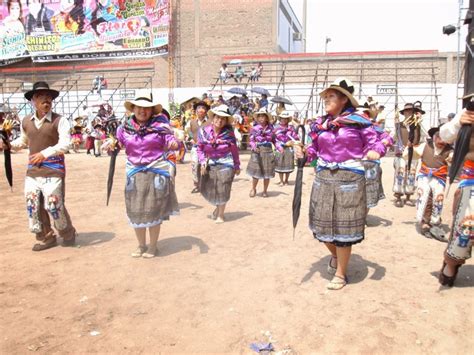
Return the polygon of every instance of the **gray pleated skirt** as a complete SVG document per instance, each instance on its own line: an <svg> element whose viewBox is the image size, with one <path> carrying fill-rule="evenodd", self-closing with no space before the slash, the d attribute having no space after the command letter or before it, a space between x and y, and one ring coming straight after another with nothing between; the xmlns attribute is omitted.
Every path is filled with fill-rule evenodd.
<svg viewBox="0 0 474 355"><path fill-rule="evenodd" d="M261 179L269 179L275 177L275 155L271 147L259 147L260 153L252 152L246 171L248 175L254 178Z"/></svg>
<svg viewBox="0 0 474 355"><path fill-rule="evenodd" d="M161 224L163 220L168 220L170 216L180 213L173 179L149 171L147 172L140 172L127 179L127 183L125 189L126 212L130 223L133 228L143 228L155 226Z"/></svg>
<svg viewBox="0 0 474 355"><path fill-rule="evenodd" d="M322 242L334 243L337 246L349 246L361 242L364 238L364 232L366 217L366 200L365 179L364 175L345 170L322 170L316 173L312 188L309 212L309 219L310 227L316 239Z"/></svg>
<svg viewBox="0 0 474 355"><path fill-rule="evenodd" d="M367 207L371 208L376 206L380 200L385 198L382 182L381 180L382 176L382 170L379 164L372 161L364 161L363 164L365 170L366 184Z"/></svg>
<svg viewBox="0 0 474 355"><path fill-rule="evenodd" d="M217 165L215 166L210 166L207 174L201 176L200 185L200 190L203 197L210 203L216 206L226 204L230 199L232 185L235 173L233 168L222 165Z"/></svg>
<svg viewBox="0 0 474 355"><path fill-rule="evenodd" d="M294 163L294 153L292 148L290 147L285 147L283 151L284 152L276 152L276 160L275 171L279 173L290 173L294 171L295 164Z"/></svg>

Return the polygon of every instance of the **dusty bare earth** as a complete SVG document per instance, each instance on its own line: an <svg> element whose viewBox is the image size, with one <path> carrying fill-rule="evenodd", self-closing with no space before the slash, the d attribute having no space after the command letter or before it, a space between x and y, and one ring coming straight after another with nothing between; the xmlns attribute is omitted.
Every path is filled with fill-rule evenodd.
<svg viewBox="0 0 474 355"><path fill-rule="evenodd" d="M67 206L79 235L77 248L58 247L38 253L30 251L35 239L28 231L22 189L27 154L23 152L13 155L15 180L13 194L9 191L1 167L0 186L1 201L0 298L0 352L4 354L41 353L251 353L250 343L272 341L276 351L291 353L431 353L468 354L473 348L474 268L471 261L461 269L457 284L453 289L440 288L436 278L441 265L445 244L416 235L414 224L414 207L394 208L390 196L392 161L387 157L383 163L385 189L389 197L370 212L366 241L354 247L349 274L350 284L342 291L326 291L328 255L323 245L313 239L307 227L308 198L313 177L311 169L306 169L302 213L295 240L292 240L291 205L293 186L279 187L272 180L270 198L248 198L250 180L244 173L236 180L225 223L217 226L207 216L213 211L200 195L189 193L192 187L189 163L178 166L177 191L182 213L163 225L159 244L160 256L154 259L133 259L129 255L137 246L133 232L126 222L123 193L125 156L119 155L111 206L105 207L105 192L108 158L87 156L83 152L67 155ZM450 225L450 204L444 210L444 221ZM242 159L245 168L249 156L243 154Z"/></svg>

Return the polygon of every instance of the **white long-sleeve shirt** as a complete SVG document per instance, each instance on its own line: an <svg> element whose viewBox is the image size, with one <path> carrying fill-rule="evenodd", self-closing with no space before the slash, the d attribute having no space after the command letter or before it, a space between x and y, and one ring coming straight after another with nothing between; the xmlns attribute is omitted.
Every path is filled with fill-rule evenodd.
<svg viewBox="0 0 474 355"><path fill-rule="evenodd" d="M462 112L456 115L451 121L446 123L442 126L440 128L440 133L439 133L442 140L450 144L454 143L457 137L459 131L462 126L460 122L460 118L462 114L465 111L462 111Z"/></svg>
<svg viewBox="0 0 474 355"><path fill-rule="evenodd" d="M58 129L59 139L57 144L53 146L48 147L41 151L42 155L46 158L63 153L66 153L70 148L71 137L70 136L70 131L71 127L69 121L64 117L60 117L60 120L58 124ZM29 143L28 138L26 134L23 129L23 125L21 125L21 132L20 137L11 142L11 146L14 150L18 150L23 149L28 147ZM36 115L36 113L28 119L34 120L35 125L37 129L40 129L43 124L45 120L52 121L52 112L50 112L40 120Z"/></svg>

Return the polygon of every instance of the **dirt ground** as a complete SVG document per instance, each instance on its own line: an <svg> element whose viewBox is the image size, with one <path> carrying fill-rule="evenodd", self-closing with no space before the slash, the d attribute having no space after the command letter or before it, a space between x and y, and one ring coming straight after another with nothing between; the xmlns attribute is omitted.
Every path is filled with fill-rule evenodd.
<svg viewBox="0 0 474 355"><path fill-rule="evenodd" d="M67 155L67 206L79 235L76 248L58 247L38 253L30 251L35 239L28 231L23 194L23 182L27 155L24 151L13 155L14 173L14 190L10 192L0 167L1 214L0 287L0 352L4 354L30 353L251 353L250 343L271 341L276 351L283 353L406 353L471 354L473 347L474 267L471 262L461 268L456 287L449 289L439 287L437 276L446 244L424 238L415 232L415 207L396 209L391 198L392 159L383 160L385 190L388 197L370 212L365 242L354 247L348 275L350 284L341 291L327 291L325 286L329 279L326 269L329 258L325 246L314 240L307 226L308 201L313 175L311 168L305 169L302 213L294 242L292 238L291 209L293 186L277 187L275 179L270 184L270 198L249 198L250 179L243 173L235 181L224 224L216 225L208 217L212 209L199 194L192 194L190 164L178 165L177 192L182 213L163 224L158 246L160 253L155 259L133 259L129 255L137 246L133 231L126 222L123 192L125 156L118 157L114 188L110 205L105 206L108 157L90 157L83 152ZM445 223L451 224L449 203L443 213ZM242 166L246 167L249 155L242 155Z"/></svg>

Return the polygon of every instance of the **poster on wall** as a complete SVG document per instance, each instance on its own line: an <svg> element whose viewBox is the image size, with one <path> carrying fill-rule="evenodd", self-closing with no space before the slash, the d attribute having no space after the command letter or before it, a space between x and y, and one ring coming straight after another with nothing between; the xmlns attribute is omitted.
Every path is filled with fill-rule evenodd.
<svg viewBox="0 0 474 355"><path fill-rule="evenodd" d="M53 61L118 58L167 54L169 23L169 0L22 0L0 0L0 63L31 56L34 61Z"/></svg>

